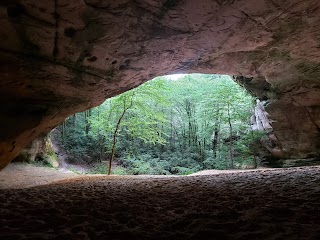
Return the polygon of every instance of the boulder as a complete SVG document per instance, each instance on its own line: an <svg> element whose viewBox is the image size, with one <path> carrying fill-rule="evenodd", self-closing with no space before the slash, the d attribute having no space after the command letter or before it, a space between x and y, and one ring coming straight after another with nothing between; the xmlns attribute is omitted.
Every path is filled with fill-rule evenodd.
<svg viewBox="0 0 320 240"><path fill-rule="evenodd" d="M48 165L54 167L58 167L59 165L58 158L55 152L50 138L49 135L42 135L40 136L39 136L34 140L24 149L22 151L13 161L18 162L24 162L31 163L40 162L43 164Z"/></svg>

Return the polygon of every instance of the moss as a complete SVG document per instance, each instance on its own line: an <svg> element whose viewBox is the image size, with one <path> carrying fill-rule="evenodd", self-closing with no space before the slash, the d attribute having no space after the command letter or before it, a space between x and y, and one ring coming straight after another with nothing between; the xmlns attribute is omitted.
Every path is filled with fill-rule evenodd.
<svg viewBox="0 0 320 240"><path fill-rule="evenodd" d="M47 136L46 136L43 141L42 152L44 155L41 160L43 161L43 165L48 167L52 167L57 168L59 165L58 157L54 151L50 138Z"/></svg>
<svg viewBox="0 0 320 240"><path fill-rule="evenodd" d="M43 161L46 166L56 168L59 166L58 158L56 154L53 152L54 153L49 153L45 156L44 161Z"/></svg>

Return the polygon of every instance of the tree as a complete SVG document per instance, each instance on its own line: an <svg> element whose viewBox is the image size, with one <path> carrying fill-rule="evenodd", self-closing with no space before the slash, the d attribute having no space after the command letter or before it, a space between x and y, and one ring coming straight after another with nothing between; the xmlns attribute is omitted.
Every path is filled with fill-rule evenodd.
<svg viewBox="0 0 320 240"><path fill-rule="evenodd" d="M123 108L121 109L121 113L117 121L114 131L113 136L113 140L109 162L108 175L112 174L111 173L111 170L112 162L114 158L117 140L117 136L119 131L119 128L123 118L129 109L133 107L133 103L134 91L132 91L131 94L124 94L119 97L119 101L123 103Z"/></svg>
<svg viewBox="0 0 320 240"><path fill-rule="evenodd" d="M230 168L234 168L233 159L233 125L235 125L239 128L244 125L243 120L250 117L252 106L252 101L251 97L247 94L245 90L239 87L235 87L233 83L229 81L223 80L217 83L215 90L211 96L211 98L218 102L216 106L219 117L225 124L227 123L229 131L229 152ZM248 127L246 121L245 123L246 127Z"/></svg>
<svg viewBox="0 0 320 240"><path fill-rule="evenodd" d="M248 149L251 133L248 121L252 108L252 97L248 95L244 89L237 85L227 76L191 74L174 81L161 77L120 95L107 100L100 106L85 113L78 114L73 119L77 124L67 121L65 130L66 146L72 146L87 147L86 151L77 151L89 153L97 152L96 162L108 159L106 166L110 175L112 163L115 161L135 174L151 172L161 174L184 174L207 168L216 168L221 169L241 167L246 161L243 159L251 157ZM73 139L74 143L67 141Z"/></svg>
<svg viewBox="0 0 320 240"><path fill-rule="evenodd" d="M101 126L104 126L104 136L109 137L112 133L112 139L110 149L108 176L111 172L111 167L115 156L118 139L118 136L123 130L127 136L140 139L146 142L153 143L164 143L165 141L162 136L161 123L167 121L161 111L158 111L155 105L164 104L166 103L160 93L165 88L161 82L152 83L152 82L143 85L139 88L134 89L108 100L104 103L102 108L104 112L97 115L92 121L93 122L92 126L94 131L100 133ZM115 122L115 126L111 124Z"/></svg>

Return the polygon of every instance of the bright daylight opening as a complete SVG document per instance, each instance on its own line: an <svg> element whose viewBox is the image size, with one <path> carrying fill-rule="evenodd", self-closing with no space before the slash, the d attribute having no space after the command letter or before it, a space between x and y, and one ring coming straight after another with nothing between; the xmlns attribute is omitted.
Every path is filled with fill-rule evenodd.
<svg viewBox="0 0 320 240"><path fill-rule="evenodd" d="M173 80L177 80L182 78L188 75L189 74L174 74L170 75L163 76L166 77L168 79Z"/></svg>
<svg viewBox="0 0 320 240"><path fill-rule="evenodd" d="M132 90L107 100L101 105L85 112L74 114L52 132L51 137L55 145L59 145L61 161L72 170L89 173L134 174L132 175L149 174L169 175L174 174L182 175L190 174L207 169L239 169L256 168L257 164L253 144L263 133L252 130L250 118L253 114L255 99L228 76L222 75L187 74L178 74L158 77Z"/></svg>

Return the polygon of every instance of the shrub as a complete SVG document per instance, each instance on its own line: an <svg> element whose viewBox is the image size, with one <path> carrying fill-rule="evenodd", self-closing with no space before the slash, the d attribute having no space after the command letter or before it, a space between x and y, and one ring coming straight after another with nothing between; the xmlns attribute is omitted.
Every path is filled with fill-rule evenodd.
<svg viewBox="0 0 320 240"><path fill-rule="evenodd" d="M127 175L129 174L128 169L120 166L116 166L118 167L114 167L111 172L111 174L118 175Z"/></svg>

